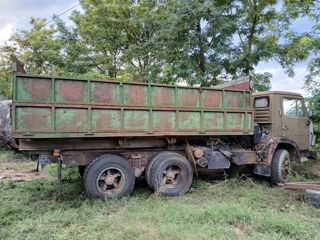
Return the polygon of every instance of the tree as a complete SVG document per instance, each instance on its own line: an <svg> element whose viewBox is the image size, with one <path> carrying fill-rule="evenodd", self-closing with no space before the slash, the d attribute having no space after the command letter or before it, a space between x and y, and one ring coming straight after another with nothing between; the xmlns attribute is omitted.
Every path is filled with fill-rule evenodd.
<svg viewBox="0 0 320 240"><path fill-rule="evenodd" d="M255 73L250 75L251 80L252 90L254 92L263 91L267 91L271 89L271 83L270 79L272 78L272 74L271 74L267 72L262 73L264 74L259 73Z"/></svg>
<svg viewBox="0 0 320 240"><path fill-rule="evenodd" d="M89 0L80 2L85 13L76 12L73 14L72 19L76 25L77 30L81 39L90 51L89 58L90 63L95 66L95 70L102 74L106 74L111 78L120 78L127 74L131 75L137 80L143 80L148 74L149 67L153 65L156 60L151 50L153 49L149 41L154 34L155 27L154 20L162 8L157 1L102 0Z"/></svg>
<svg viewBox="0 0 320 240"><path fill-rule="evenodd" d="M283 2L274 0L242 0L236 1L237 5L238 27L236 32L235 45L230 57L230 63L227 69L228 73L239 76L252 75L255 80L255 68L259 63L274 60L278 62L289 76L294 76L293 68L295 63L306 59L309 55L304 46L301 44L304 40L304 36L291 31L290 25L298 16L291 13L291 5L286 1ZM272 87L269 81L270 77L264 78L264 83L261 87L265 86Z"/></svg>
<svg viewBox="0 0 320 240"><path fill-rule="evenodd" d="M0 49L0 95L9 98L11 98L12 94L12 65L11 61L10 50L5 46L1 46Z"/></svg>
<svg viewBox="0 0 320 240"><path fill-rule="evenodd" d="M22 30L17 30L10 38L8 43L3 44L0 49L0 94L10 98L12 90L11 81L12 83L12 62L11 60L12 56L17 56L24 64L24 66L28 73L33 74L57 74L62 71L59 67L59 63L61 60L60 55L62 47L61 42L56 39L57 30L54 25L54 24L46 28L45 19L36 19L31 17L30 23L32 27L30 31Z"/></svg>
<svg viewBox="0 0 320 240"><path fill-rule="evenodd" d="M10 45L13 53L17 55L20 60L25 64L25 68L28 73L33 74L56 74L60 72L59 66L61 62L61 58L62 42L57 39L56 34L58 33L56 28L54 24L46 28L45 19L36 19L31 17L30 23L32 27L30 31L23 30L19 30L11 36L10 40L11 44Z"/></svg>
<svg viewBox="0 0 320 240"><path fill-rule="evenodd" d="M158 47L157 55L159 62L163 62L161 75L160 76L162 82L175 82L184 79L190 84L200 84L204 86L214 85L218 83L216 77L224 71L227 61L226 56L230 54L232 42L232 36L236 29L236 19L234 15L227 14L233 6L231 1L184 0L173 0L168 2L167 10L160 20L161 26L154 37L154 41Z"/></svg>

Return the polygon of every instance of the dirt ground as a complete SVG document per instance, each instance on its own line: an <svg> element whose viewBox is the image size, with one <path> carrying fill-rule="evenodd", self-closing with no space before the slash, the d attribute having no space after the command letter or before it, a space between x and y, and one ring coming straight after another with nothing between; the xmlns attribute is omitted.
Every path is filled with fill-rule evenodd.
<svg viewBox="0 0 320 240"><path fill-rule="evenodd" d="M9 158L5 158L1 157L0 160L0 182L7 182L10 180L18 182L30 181L36 179L40 179L44 178L49 179L54 178L51 176L47 176L41 168L39 168L39 172L36 171L36 162L31 160L27 158L15 159Z"/></svg>

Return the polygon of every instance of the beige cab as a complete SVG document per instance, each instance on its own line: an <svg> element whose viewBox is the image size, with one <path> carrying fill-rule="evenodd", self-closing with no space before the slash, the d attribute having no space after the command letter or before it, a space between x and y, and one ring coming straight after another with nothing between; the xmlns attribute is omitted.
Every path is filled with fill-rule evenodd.
<svg viewBox="0 0 320 240"><path fill-rule="evenodd" d="M308 150L314 143L313 127L305 105L304 99L300 94L288 92L272 91L268 92L253 93L254 100L255 118L254 117L255 123L260 125L262 131L269 130L271 137L283 137L294 141L297 145L300 151ZM309 137L311 133L312 137Z"/></svg>

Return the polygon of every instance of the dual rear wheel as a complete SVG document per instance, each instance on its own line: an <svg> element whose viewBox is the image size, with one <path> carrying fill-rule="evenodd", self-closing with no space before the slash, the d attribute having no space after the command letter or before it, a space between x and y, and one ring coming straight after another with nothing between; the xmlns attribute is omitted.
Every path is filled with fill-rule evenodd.
<svg viewBox="0 0 320 240"><path fill-rule="evenodd" d="M102 199L119 198L130 194L133 190L135 183L135 175L133 169L127 160L119 156L111 154L104 154L95 159L92 163L85 168L83 175L84 186L87 193L90 198L98 198ZM192 183L193 173L192 167L186 158L179 154L170 152L162 152L154 155L148 164L145 172L148 185L155 191L157 191L167 196L174 196L183 194L188 190ZM80 175L84 168L79 166Z"/></svg>
<svg viewBox="0 0 320 240"><path fill-rule="evenodd" d="M193 170L190 164L186 158L181 155L177 153L169 152L163 152L156 154L152 157L147 166L145 173L146 180L151 189L161 192L164 196L173 196L180 195L186 192L190 187L192 182L193 176Z"/></svg>
<svg viewBox="0 0 320 240"><path fill-rule="evenodd" d="M135 175L133 169L127 160L119 156L111 154L104 154L95 159L89 166L79 166L79 171L83 178L85 188L89 197L102 199L119 198L128 195L133 191L135 183ZM187 159L178 153L170 152L161 152L153 155L149 162L145 171L145 177L147 182L151 189L166 196L175 196L183 194L190 188L193 177L193 169ZM291 171L291 165L289 151L282 149L277 149L274 155L271 168L271 181L275 184L289 182Z"/></svg>

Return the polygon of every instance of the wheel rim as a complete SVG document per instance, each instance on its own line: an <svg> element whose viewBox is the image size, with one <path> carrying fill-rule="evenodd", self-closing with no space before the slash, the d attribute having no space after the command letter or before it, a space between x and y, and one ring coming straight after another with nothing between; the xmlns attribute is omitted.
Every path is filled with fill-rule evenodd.
<svg viewBox="0 0 320 240"><path fill-rule="evenodd" d="M99 192L108 197L115 196L124 188L125 182L126 181L125 176L122 171L119 168L113 167L109 168L107 168L101 171L97 178L96 183L97 188Z"/></svg>
<svg viewBox="0 0 320 240"><path fill-rule="evenodd" d="M183 179L184 175L185 175L180 167L176 165L170 165L163 171L162 178L162 185L168 188L175 188L181 184L182 182L183 184Z"/></svg>
<svg viewBox="0 0 320 240"><path fill-rule="evenodd" d="M291 169L290 168L290 161L288 157L285 157L283 161L282 160L281 169L281 174L283 178L283 179L287 179L289 178Z"/></svg>

